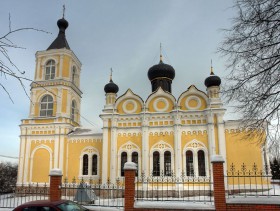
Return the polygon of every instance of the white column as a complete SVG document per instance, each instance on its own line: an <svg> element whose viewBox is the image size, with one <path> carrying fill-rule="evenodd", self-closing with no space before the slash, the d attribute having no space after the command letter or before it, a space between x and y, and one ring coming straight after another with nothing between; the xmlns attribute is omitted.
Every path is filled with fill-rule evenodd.
<svg viewBox="0 0 280 211"><path fill-rule="evenodd" d="M214 122L214 117L213 110L212 112L210 108L208 115L207 114L208 124L208 135L209 151L209 157L211 157L211 156L216 154L215 139Z"/></svg>
<svg viewBox="0 0 280 211"><path fill-rule="evenodd" d="M63 66L63 59L64 55L60 55L59 67L58 72L59 70L59 78L62 78Z"/></svg>
<svg viewBox="0 0 280 211"><path fill-rule="evenodd" d="M19 171L18 173L17 182L19 184L23 182L23 173L24 163L25 153L24 155L25 151L25 143L26 145L25 136L24 138L21 134L20 141L20 148L19 161L19 165L18 170L19 168L18 172Z"/></svg>
<svg viewBox="0 0 280 211"><path fill-rule="evenodd" d="M92 175L92 160L93 154L88 154L88 175Z"/></svg>
<svg viewBox="0 0 280 211"><path fill-rule="evenodd" d="M108 120L103 120L104 124L103 125L103 134L102 151L102 184L105 184L107 182L108 174Z"/></svg>
<svg viewBox="0 0 280 211"><path fill-rule="evenodd" d="M32 169L29 169L30 159L30 148L31 142L30 144L31 140L29 139L30 138L25 136L25 142L26 146L25 153L24 168L24 173L23 171L24 177L23 182L26 183L28 182L28 177L27 179L28 174L28 170L32 171ZM30 177L29 180L31 179Z"/></svg>
<svg viewBox="0 0 280 211"><path fill-rule="evenodd" d="M116 134L115 121L116 120L112 119L112 126L113 126L111 130L111 154L110 175L110 179L112 183L115 183L116 179L117 171L117 161L116 156L117 158L116 140Z"/></svg>
<svg viewBox="0 0 280 211"><path fill-rule="evenodd" d="M150 171L151 167L149 167L149 132L148 123L146 119L145 114L144 115L142 121L142 171L146 174L144 175L148 176ZM140 173L139 174L140 176Z"/></svg>
<svg viewBox="0 0 280 211"><path fill-rule="evenodd" d="M57 109L56 107L57 111L56 109L56 114L57 118L59 116L61 116L62 110L62 96L63 98L62 92L62 88L58 88L58 96L56 97Z"/></svg>
<svg viewBox="0 0 280 211"><path fill-rule="evenodd" d="M39 78L40 74L40 67L42 67L41 64L41 58L37 58L36 61L37 65L36 63L36 71L34 80L37 81L37 80L41 80L40 76Z"/></svg>
<svg viewBox="0 0 280 211"><path fill-rule="evenodd" d="M58 166L59 162L59 137L60 136L56 135L54 137L54 164L53 168L59 168L59 164ZM58 134L59 132L59 128L55 127L55 134Z"/></svg>
<svg viewBox="0 0 280 211"><path fill-rule="evenodd" d="M224 166L224 175L228 174L227 173L227 159L226 146L225 135L225 131L223 117L224 113L220 114L217 114L218 133L219 147L219 154L223 157L225 161ZM225 185L227 185L227 178L225 178Z"/></svg>
<svg viewBox="0 0 280 211"><path fill-rule="evenodd" d="M62 134L62 130L63 130L60 126L59 129L59 133L58 137L59 145L59 169L63 170L61 171L64 172L64 135L60 135Z"/></svg>
<svg viewBox="0 0 280 211"><path fill-rule="evenodd" d="M181 127L179 126L180 122L180 119L177 114L175 117L174 122L175 122L174 129L174 142L175 148L174 146L175 160L175 174L178 178L181 175L182 171L182 158L181 153L182 155L181 148Z"/></svg>

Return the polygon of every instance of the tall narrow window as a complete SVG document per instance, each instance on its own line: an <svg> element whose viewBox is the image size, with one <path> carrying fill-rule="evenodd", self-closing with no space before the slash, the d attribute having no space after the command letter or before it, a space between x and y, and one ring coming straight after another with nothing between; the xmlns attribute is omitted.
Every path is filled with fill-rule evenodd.
<svg viewBox="0 0 280 211"><path fill-rule="evenodd" d="M155 151L153 154L153 176L160 176L160 155L158 151Z"/></svg>
<svg viewBox="0 0 280 211"><path fill-rule="evenodd" d="M167 152L164 152L164 175L167 176L171 176L171 153L169 151L165 151Z"/></svg>
<svg viewBox="0 0 280 211"><path fill-rule="evenodd" d="M97 167L97 160L98 162L97 158L98 159L96 154L92 156L92 175L97 175L97 170L98 172Z"/></svg>
<svg viewBox="0 0 280 211"><path fill-rule="evenodd" d="M198 153L198 172L199 176L206 176L205 165L205 154L203 150L199 150Z"/></svg>
<svg viewBox="0 0 280 211"><path fill-rule="evenodd" d="M77 67L73 66L72 71L72 83L76 84L75 83L76 77L76 68Z"/></svg>
<svg viewBox="0 0 280 211"><path fill-rule="evenodd" d="M84 155L83 156L83 170L82 168L83 175L88 175L88 155L86 154Z"/></svg>
<svg viewBox="0 0 280 211"><path fill-rule="evenodd" d="M188 150L186 153L186 175L189 176L194 176L194 172L193 159L193 155L192 151Z"/></svg>
<svg viewBox="0 0 280 211"><path fill-rule="evenodd" d="M124 176L124 165L127 161L127 153L126 152L122 152L121 155L121 176Z"/></svg>
<svg viewBox="0 0 280 211"><path fill-rule="evenodd" d="M132 162L136 163L137 165L136 177L137 175L138 177L138 153L137 152L133 152L132 155Z"/></svg>
<svg viewBox="0 0 280 211"><path fill-rule="evenodd" d="M47 80L54 79L55 77L55 62L54 60L50 60L46 63L45 76L45 80Z"/></svg>
<svg viewBox="0 0 280 211"><path fill-rule="evenodd" d="M47 95L43 97L40 103L40 116L45 117L54 115L53 114L53 100L52 96L48 95Z"/></svg>
<svg viewBox="0 0 280 211"><path fill-rule="evenodd" d="M74 100L72 101L71 112L71 120L75 121L75 114L76 104Z"/></svg>

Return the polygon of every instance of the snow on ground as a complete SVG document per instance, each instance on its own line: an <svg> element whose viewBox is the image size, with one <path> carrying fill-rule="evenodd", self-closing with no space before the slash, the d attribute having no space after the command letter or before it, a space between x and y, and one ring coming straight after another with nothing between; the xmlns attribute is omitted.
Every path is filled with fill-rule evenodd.
<svg viewBox="0 0 280 211"><path fill-rule="evenodd" d="M215 206L209 203L195 202L187 202L169 201L136 201L134 205L135 208L142 208L161 209L161 208L168 209L184 209L187 207L188 209L197 210L202 210L200 209L207 210L215 210Z"/></svg>

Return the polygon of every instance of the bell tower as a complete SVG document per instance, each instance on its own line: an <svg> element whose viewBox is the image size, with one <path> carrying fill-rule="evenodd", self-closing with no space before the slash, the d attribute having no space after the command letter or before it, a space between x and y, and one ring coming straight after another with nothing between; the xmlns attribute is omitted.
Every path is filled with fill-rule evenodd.
<svg viewBox="0 0 280 211"><path fill-rule="evenodd" d="M82 93L80 89L80 85L81 63L68 44L66 37L66 30L69 24L64 16L56 22L59 29L59 33L55 39L47 49L36 53L36 63L34 80L31 84L31 98L30 109L28 118L22 120L20 127L21 131L20 140L20 150L18 176L18 183L44 183L49 181L48 177L50 169L58 168L65 172L66 170L66 155L68 139L68 135L76 127L80 127L80 109Z"/></svg>
<svg viewBox="0 0 280 211"><path fill-rule="evenodd" d="M81 97L82 93L80 89L80 82L81 64L80 62L72 50L71 50L67 41L65 32L68 26L68 22L63 18L58 20L57 24L59 29L59 32L57 37L45 51L38 51L36 54L36 65L34 82L31 85L31 96L32 102L30 108L29 118L36 119L54 119L58 120L58 118L74 126L79 126L80 122L80 111Z"/></svg>

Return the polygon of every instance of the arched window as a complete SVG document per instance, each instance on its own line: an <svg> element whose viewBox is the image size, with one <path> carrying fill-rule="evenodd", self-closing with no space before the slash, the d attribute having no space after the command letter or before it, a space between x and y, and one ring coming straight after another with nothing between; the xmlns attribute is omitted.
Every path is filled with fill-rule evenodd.
<svg viewBox="0 0 280 211"><path fill-rule="evenodd" d="M52 96L48 95L47 95L43 97L40 103L40 116L45 117L54 115L53 114L53 100Z"/></svg>
<svg viewBox="0 0 280 211"><path fill-rule="evenodd" d="M136 177L137 175L138 177L138 153L137 152L133 152L132 155L132 162L136 163L137 165Z"/></svg>
<svg viewBox="0 0 280 211"><path fill-rule="evenodd" d="M72 83L76 84L75 83L76 77L76 68L77 67L73 66L72 71Z"/></svg>
<svg viewBox="0 0 280 211"><path fill-rule="evenodd" d="M45 80L47 80L54 79L55 77L55 62L54 60L50 60L46 63L45 76Z"/></svg>
<svg viewBox="0 0 280 211"><path fill-rule="evenodd" d="M71 112L71 120L75 121L75 114L76 104L74 100L72 101Z"/></svg>
<svg viewBox="0 0 280 211"><path fill-rule="evenodd" d="M193 159L193 155L192 151L188 150L186 153L186 175L189 176L194 176L194 170Z"/></svg>
<svg viewBox="0 0 280 211"><path fill-rule="evenodd" d="M127 153L126 152L122 152L121 155L121 176L124 176L124 165L127 161Z"/></svg>
<svg viewBox="0 0 280 211"><path fill-rule="evenodd" d="M203 150L199 150L198 153L198 175L201 176L206 176L205 165L205 154Z"/></svg>
<svg viewBox="0 0 280 211"><path fill-rule="evenodd" d="M96 154L92 156L92 175L97 175L98 168L97 167L97 160L98 162L97 158L98 159Z"/></svg>
<svg viewBox="0 0 280 211"><path fill-rule="evenodd" d="M88 155L86 154L84 155L83 156L83 167L82 171L83 175L88 175Z"/></svg>
<svg viewBox="0 0 280 211"><path fill-rule="evenodd" d="M153 176L160 176L160 155L158 151L155 151L153 154Z"/></svg>
<svg viewBox="0 0 280 211"><path fill-rule="evenodd" d="M171 155L170 151L166 151L165 153L164 151L164 175L167 176L171 176Z"/></svg>

